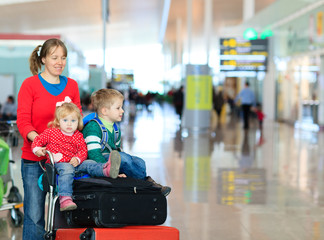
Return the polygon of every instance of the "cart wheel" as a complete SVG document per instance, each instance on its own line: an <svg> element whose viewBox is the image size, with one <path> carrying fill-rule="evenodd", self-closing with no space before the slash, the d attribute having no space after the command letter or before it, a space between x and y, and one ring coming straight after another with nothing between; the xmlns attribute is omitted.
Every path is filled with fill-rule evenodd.
<svg viewBox="0 0 324 240"><path fill-rule="evenodd" d="M10 211L11 215L10 213L11 219L11 224L15 227L20 227L23 223L23 213L18 209L11 209Z"/></svg>
<svg viewBox="0 0 324 240"><path fill-rule="evenodd" d="M55 238L55 233L53 232L46 232L44 235L44 239L47 240L54 240Z"/></svg>
<svg viewBox="0 0 324 240"><path fill-rule="evenodd" d="M87 228L84 232L80 234L79 239L82 240L87 240L91 239L92 236L94 236L94 230L91 228Z"/></svg>
<svg viewBox="0 0 324 240"><path fill-rule="evenodd" d="M8 198L8 202L11 203L17 203L22 202L22 197L20 193L19 194L19 189L17 188L18 187L12 186L10 190L9 194L7 198Z"/></svg>

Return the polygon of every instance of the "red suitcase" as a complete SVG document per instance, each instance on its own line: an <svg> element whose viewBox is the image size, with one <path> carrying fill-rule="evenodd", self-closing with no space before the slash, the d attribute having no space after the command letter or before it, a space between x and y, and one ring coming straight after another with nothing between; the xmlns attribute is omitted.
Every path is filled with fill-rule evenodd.
<svg viewBox="0 0 324 240"><path fill-rule="evenodd" d="M173 227L161 226L125 226L127 227L115 228L83 228L61 229L56 230L56 240L62 239L65 240L76 240L80 239L85 240L93 240L97 239L104 240L102 239L109 240L179 240L179 230Z"/></svg>

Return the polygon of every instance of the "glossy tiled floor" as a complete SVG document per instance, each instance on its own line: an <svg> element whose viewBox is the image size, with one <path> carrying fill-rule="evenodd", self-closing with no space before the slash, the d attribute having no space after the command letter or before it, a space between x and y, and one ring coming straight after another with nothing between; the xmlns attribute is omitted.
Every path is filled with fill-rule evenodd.
<svg viewBox="0 0 324 240"><path fill-rule="evenodd" d="M319 240L324 238L324 132L314 133L295 129L288 125L266 120L262 139L258 129L254 126L247 132L242 131L241 122L234 119L227 118L224 123L217 124L213 122L212 132L189 136L184 138L177 118L172 107L168 105L159 106L155 104L150 112L143 110L138 111L134 121L127 121L127 115L123 127L123 149L146 160L148 174L158 182L172 186L172 193L168 197L168 217L165 225L180 229L180 240ZM6 211L0 211L0 239L21 239L21 228L11 228L8 220ZM18 162L14 168L16 183L21 188L19 160L20 151L17 147L13 153Z"/></svg>

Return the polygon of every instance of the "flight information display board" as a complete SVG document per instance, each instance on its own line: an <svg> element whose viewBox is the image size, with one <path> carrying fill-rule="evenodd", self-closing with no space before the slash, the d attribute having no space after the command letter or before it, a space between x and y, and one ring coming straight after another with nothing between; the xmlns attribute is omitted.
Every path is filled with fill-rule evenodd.
<svg viewBox="0 0 324 240"><path fill-rule="evenodd" d="M133 70L120 69L112 68L112 81L120 83L133 83L134 81L134 75Z"/></svg>
<svg viewBox="0 0 324 240"><path fill-rule="evenodd" d="M267 71L268 45L268 39L262 39L250 40L234 38L220 38L220 71Z"/></svg>

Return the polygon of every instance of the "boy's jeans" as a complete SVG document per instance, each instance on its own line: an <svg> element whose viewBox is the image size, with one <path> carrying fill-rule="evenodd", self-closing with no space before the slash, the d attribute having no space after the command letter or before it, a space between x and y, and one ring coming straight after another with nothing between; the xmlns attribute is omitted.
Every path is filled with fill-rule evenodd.
<svg viewBox="0 0 324 240"><path fill-rule="evenodd" d="M120 173L122 173L126 174L127 177L133 177L131 178L141 179L145 180L146 176L146 168L145 161L139 157L133 156L124 152L119 152L121 157ZM105 157L108 161L109 156L110 155L105 155Z"/></svg>
<svg viewBox="0 0 324 240"><path fill-rule="evenodd" d="M74 167L69 163L62 162L56 163L55 162L55 167L59 175L58 178L58 195L61 196L72 196L73 191L72 186L74 178L74 176L82 175L82 173L86 173L92 176L93 177L104 177L103 170L104 163L99 163L95 161L91 160L86 160L76 167Z"/></svg>
<svg viewBox="0 0 324 240"><path fill-rule="evenodd" d="M24 163L24 160L22 158L21 165L21 170L23 183L24 193L24 199L23 204L24 212L23 235L23 240L42 240L45 232L44 228L45 228L44 212L45 204L45 198L46 192L43 192L38 186L38 180L43 171L40 166L38 162L32 163Z"/></svg>

